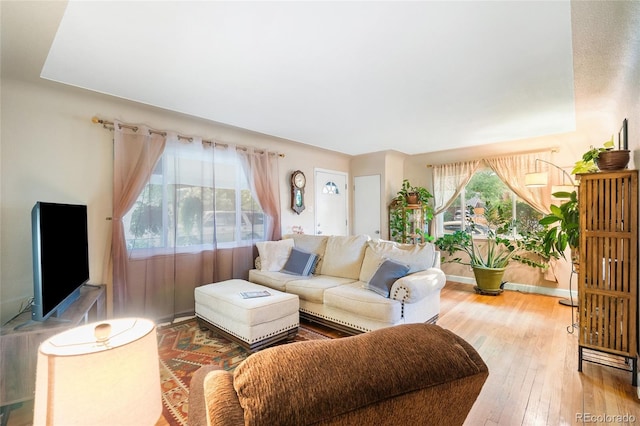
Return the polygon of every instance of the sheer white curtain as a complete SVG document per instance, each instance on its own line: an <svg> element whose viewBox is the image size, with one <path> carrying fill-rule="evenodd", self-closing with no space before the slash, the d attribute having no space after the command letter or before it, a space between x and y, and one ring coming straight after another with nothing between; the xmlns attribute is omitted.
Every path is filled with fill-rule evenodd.
<svg viewBox="0 0 640 426"><path fill-rule="evenodd" d="M541 159L546 161L550 161L550 152L538 152L534 153L490 158L484 160L486 163L515 194L537 210L543 213L549 213L549 207L551 203L550 192L548 187L535 187L531 188L525 186L525 175L536 171L536 166L538 171L549 171L549 165L542 162L536 162L536 159Z"/></svg>
<svg viewBox="0 0 640 426"><path fill-rule="evenodd" d="M433 184L434 206L435 212L434 216L436 220L432 221L431 225L430 234L436 236L438 235L437 229L441 229L443 217L440 213L444 212L453 202L471 178L480 165L479 159L474 161L437 165L433 166Z"/></svg>
<svg viewBox="0 0 640 426"><path fill-rule="evenodd" d="M255 167L247 173L245 163L235 146L210 143L195 137L184 137L168 131L161 157L146 178L145 185L141 185L122 219L126 251L125 269L127 297L122 303L121 312L127 315L137 315L159 320L169 319L194 313L194 287L231 278L247 278L253 263L254 241L265 239L264 223L268 222L247 178L260 180L263 171Z"/></svg>

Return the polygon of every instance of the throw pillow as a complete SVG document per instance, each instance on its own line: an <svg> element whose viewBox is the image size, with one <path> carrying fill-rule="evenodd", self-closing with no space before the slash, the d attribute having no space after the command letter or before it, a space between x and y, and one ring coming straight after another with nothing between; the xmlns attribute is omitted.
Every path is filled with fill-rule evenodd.
<svg viewBox="0 0 640 426"><path fill-rule="evenodd" d="M358 235L356 236L329 236L323 260L322 269L322 274L337 277L357 280L361 269L367 242L370 238L365 235Z"/></svg>
<svg viewBox="0 0 640 426"><path fill-rule="evenodd" d="M291 239L284 239L286 240L256 242L256 246L258 250L261 261L261 271L281 271L288 259L291 251L294 245L294 241Z"/></svg>
<svg viewBox="0 0 640 426"><path fill-rule="evenodd" d="M410 268L408 265L387 259L382 262L371 278L369 282L365 284L365 288L383 296L387 298L390 296L390 290L396 280L405 276L409 272Z"/></svg>
<svg viewBox="0 0 640 426"><path fill-rule="evenodd" d="M284 272L297 275L308 276L312 274L318 260L318 256L312 253L308 253L298 249L292 248L290 255L285 265L281 271Z"/></svg>
<svg viewBox="0 0 640 426"><path fill-rule="evenodd" d="M435 245L432 243L410 244L404 244L388 241L379 240L368 242L360 273L359 280L363 282L368 282L376 270L382 259L391 259L400 263L404 263L410 266L410 273L412 273L433 267L437 258Z"/></svg>

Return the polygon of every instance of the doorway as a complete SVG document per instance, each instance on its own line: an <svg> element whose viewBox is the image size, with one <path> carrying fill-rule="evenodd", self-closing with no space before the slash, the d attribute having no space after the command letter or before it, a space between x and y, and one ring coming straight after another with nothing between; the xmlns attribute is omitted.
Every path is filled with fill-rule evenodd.
<svg viewBox="0 0 640 426"><path fill-rule="evenodd" d="M368 235L371 239L376 240L381 239L381 210L380 206L381 196L380 185L381 179L381 175L371 175L367 176L356 176L354 179L354 234L359 235L363 234Z"/></svg>
<svg viewBox="0 0 640 426"><path fill-rule="evenodd" d="M348 175L346 173L327 170L315 169L315 216L314 233L317 235L348 235L348 192L347 179Z"/></svg>

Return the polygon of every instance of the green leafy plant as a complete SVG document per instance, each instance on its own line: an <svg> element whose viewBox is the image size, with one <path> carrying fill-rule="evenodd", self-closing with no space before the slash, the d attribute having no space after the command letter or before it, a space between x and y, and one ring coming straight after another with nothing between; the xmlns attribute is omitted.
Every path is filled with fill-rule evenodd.
<svg viewBox="0 0 640 426"><path fill-rule="evenodd" d="M602 152L613 150L615 146L614 140L614 136L612 135L611 139L605 142L602 147L597 148L592 145L589 150L585 152L580 160L576 162L572 171L572 174L587 173L595 172L599 170L596 162Z"/></svg>
<svg viewBox="0 0 640 426"><path fill-rule="evenodd" d="M429 205L433 196L426 188L418 186L412 186L408 179L404 179L401 189L397 192L397 198L404 204L402 205L406 207L409 203L408 201L412 195L415 195L416 197L417 204Z"/></svg>
<svg viewBox="0 0 640 426"><path fill-rule="evenodd" d="M452 234L446 234L435 241L436 246L442 251L451 256L458 252L463 252L468 256L468 260L458 257L450 257L442 261L484 268L506 268L512 259L528 266L546 269L549 265L543 260L537 261L527 256L527 253L544 257L544 253L537 247L536 241L541 237L535 233L519 239L511 239L500 236L496 230L489 230L486 240L480 240L487 243L484 249L468 232L457 231Z"/></svg>
<svg viewBox="0 0 640 426"><path fill-rule="evenodd" d="M560 192L552 194L557 198L562 198L567 200L559 205L551 205L549 214L540 219L540 224L544 226L546 230L542 241L544 252L550 255L560 256L565 259L565 251L568 247L575 250L579 245L580 236L579 211L578 200L576 190L570 193L566 192Z"/></svg>
<svg viewBox="0 0 640 426"><path fill-rule="evenodd" d="M409 198L412 194L416 196L415 202L410 204L422 204L423 222L426 224L433 219L434 211L431 201L434 197L426 188L418 186L414 186L405 178L401 188L392 202L390 207L389 220L390 236L392 240L403 243L407 243L411 241L412 237L407 234L407 228L411 219L411 212L406 208L409 204ZM412 232L423 239L423 241L432 241L433 237L429 235L427 231L422 229L416 229Z"/></svg>

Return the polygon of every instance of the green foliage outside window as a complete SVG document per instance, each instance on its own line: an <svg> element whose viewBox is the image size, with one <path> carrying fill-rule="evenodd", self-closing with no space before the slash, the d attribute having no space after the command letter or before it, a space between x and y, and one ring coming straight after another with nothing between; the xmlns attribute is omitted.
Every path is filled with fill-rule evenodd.
<svg viewBox="0 0 640 426"><path fill-rule="evenodd" d="M497 175L491 170L487 169L476 172L465 188L464 193L465 206L462 206L462 196L458 197L454 202L443 214L445 233L451 233L461 229L464 222L466 226L465 231L477 235L486 235L491 230L497 230L506 226L510 229L500 231L503 235L518 236L536 234L543 228L538 221L543 215L518 197L515 201L515 216L513 210L515 195Z"/></svg>

